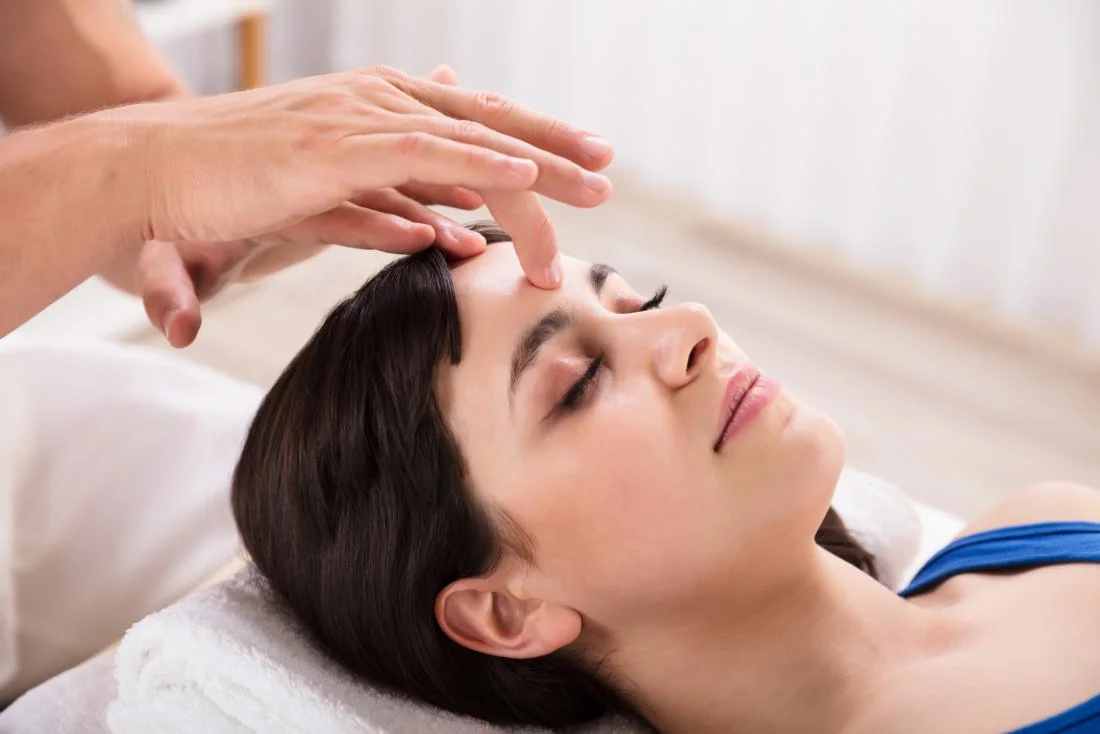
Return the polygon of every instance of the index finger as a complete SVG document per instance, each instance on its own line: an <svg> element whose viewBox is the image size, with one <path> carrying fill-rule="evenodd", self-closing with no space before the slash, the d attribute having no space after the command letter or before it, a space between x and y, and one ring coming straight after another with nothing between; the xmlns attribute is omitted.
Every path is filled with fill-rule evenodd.
<svg viewBox="0 0 1100 734"><path fill-rule="evenodd" d="M417 78L398 72L386 76L388 81L412 97L450 117L475 121L512 137L523 140L541 149L568 159L592 171L601 170L609 165L613 157L613 150L608 142L600 136L574 127L563 121L531 110L502 95L441 84L431 80Z"/></svg>
<svg viewBox="0 0 1100 734"><path fill-rule="evenodd" d="M533 285L546 289L555 289L561 284L562 276L555 232L549 217L534 193L528 191L510 192L495 191L487 192L482 191L482 195L488 209L501 228L511 236L521 266Z"/></svg>

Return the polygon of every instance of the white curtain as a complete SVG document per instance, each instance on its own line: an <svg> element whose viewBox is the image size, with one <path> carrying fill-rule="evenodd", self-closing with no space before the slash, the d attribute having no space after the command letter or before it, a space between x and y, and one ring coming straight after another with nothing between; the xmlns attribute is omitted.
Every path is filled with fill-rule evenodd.
<svg viewBox="0 0 1100 734"><path fill-rule="evenodd" d="M383 62L419 74L446 60L467 85L493 89L607 135L619 149L615 172L674 195L693 197L713 214L765 228L796 247L825 250L861 266L902 274L930 293L984 302L1010 317L1029 319L1100 345L1100 168L1100 4L1091 0L1004 1L1000 0L721 0L280 0L275 11L273 58L275 78ZM191 46L183 63L206 87L228 88L233 75L209 60L217 54Z"/></svg>
<svg viewBox="0 0 1100 734"><path fill-rule="evenodd" d="M324 73L333 69L333 29L336 25L334 0L271 0L269 32L269 77L273 83L308 75ZM236 83L235 31L232 26L157 45L194 90L209 94L233 90ZM135 0L136 5L154 5L165 0Z"/></svg>

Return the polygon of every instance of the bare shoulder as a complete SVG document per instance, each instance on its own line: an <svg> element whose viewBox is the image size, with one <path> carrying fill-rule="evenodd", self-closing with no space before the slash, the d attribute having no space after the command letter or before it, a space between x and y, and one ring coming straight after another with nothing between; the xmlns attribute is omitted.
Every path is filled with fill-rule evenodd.
<svg viewBox="0 0 1100 734"><path fill-rule="evenodd" d="M1100 522L1100 491L1085 485L1064 481L1049 481L1034 484L1012 492L994 506L980 515L960 532L959 537L996 528L1030 523L1072 521Z"/></svg>

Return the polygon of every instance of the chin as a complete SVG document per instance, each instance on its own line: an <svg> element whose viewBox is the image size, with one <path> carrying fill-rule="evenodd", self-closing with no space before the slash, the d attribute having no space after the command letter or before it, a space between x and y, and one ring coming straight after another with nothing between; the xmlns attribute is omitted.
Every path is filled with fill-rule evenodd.
<svg viewBox="0 0 1100 734"><path fill-rule="evenodd" d="M779 526L790 524L792 530L802 529L807 523L812 524L814 531L830 505L845 462L846 442L839 425L825 414L801 403L784 393L771 407L758 431L735 450L727 466L734 486L749 488L760 510Z"/></svg>
<svg viewBox="0 0 1100 734"><path fill-rule="evenodd" d="M814 531L830 505L845 464L846 450L846 440L840 426L825 414L792 400L793 413L783 432L785 481L794 491L799 500L797 505L806 510L806 517L814 523Z"/></svg>

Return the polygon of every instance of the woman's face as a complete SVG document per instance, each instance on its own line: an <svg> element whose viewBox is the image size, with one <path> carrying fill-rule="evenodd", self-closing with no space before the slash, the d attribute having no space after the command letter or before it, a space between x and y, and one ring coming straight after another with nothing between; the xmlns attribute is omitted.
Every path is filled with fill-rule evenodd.
<svg viewBox="0 0 1100 734"><path fill-rule="evenodd" d="M700 304L685 304L640 310L652 294L635 292L621 276L601 266L563 257L564 285L554 292L530 287L510 246L500 245L452 269L462 328L462 362L443 370L436 389L467 463L470 487L484 507L505 511L531 541L535 563L522 574L523 594L574 609L593 622L614 625L700 601L701 595L730 594L762 583L794 549L808 548L830 501L843 461L843 439L833 422L796 401L765 376L758 379L729 427L728 415L757 370Z"/></svg>

